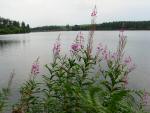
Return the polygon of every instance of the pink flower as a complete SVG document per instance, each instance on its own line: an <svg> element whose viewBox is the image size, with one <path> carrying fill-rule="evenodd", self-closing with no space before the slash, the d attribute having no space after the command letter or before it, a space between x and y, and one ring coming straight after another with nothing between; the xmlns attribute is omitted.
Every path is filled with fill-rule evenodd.
<svg viewBox="0 0 150 113"><path fill-rule="evenodd" d="M97 57L103 49L103 47L102 43L99 43L97 47L96 54Z"/></svg>
<svg viewBox="0 0 150 113"><path fill-rule="evenodd" d="M118 57L118 53L116 52L110 52L107 47L108 46L104 45L106 46L102 45L102 43L100 43L97 48L96 55L97 58L99 54L101 54L103 59L107 61L114 61L112 62L117 61Z"/></svg>
<svg viewBox="0 0 150 113"><path fill-rule="evenodd" d="M54 44L53 51L54 56L58 56L60 52L60 45L61 44L58 43Z"/></svg>
<svg viewBox="0 0 150 113"><path fill-rule="evenodd" d="M130 55L128 58L127 56L124 60L125 65L126 64L130 64L131 62L132 61Z"/></svg>
<svg viewBox="0 0 150 113"><path fill-rule="evenodd" d="M81 45L76 43L72 44L71 47L72 51L77 52L81 49Z"/></svg>
<svg viewBox="0 0 150 113"><path fill-rule="evenodd" d="M110 57L111 57L111 60L116 61L117 61L118 56L117 52L113 52L115 53L112 53Z"/></svg>
<svg viewBox="0 0 150 113"><path fill-rule="evenodd" d="M59 47L61 47L60 40L60 33L57 39L55 45L54 43L53 52L54 58L57 58L59 56L61 48Z"/></svg>
<svg viewBox="0 0 150 113"><path fill-rule="evenodd" d="M109 60L110 56L109 58L110 54L110 51L109 53L108 49L106 45L102 50L102 55L103 57L106 61Z"/></svg>
<svg viewBox="0 0 150 113"><path fill-rule="evenodd" d="M129 56L130 57L125 57L124 62L124 64L127 68L128 73L135 69L136 66L135 65L132 61L131 57Z"/></svg>
<svg viewBox="0 0 150 113"><path fill-rule="evenodd" d="M91 56L91 55L93 47L93 40L95 28L96 21L94 20L97 18L95 18L97 14L97 13L96 4L91 14L92 17L91 22L91 29L89 33L88 41L87 48L87 53L90 58Z"/></svg>
<svg viewBox="0 0 150 113"><path fill-rule="evenodd" d="M106 45L105 47L100 43L98 47L97 48L96 56L97 58L100 53L101 53L102 56L104 60L108 61L109 59L110 61L110 50L109 52Z"/></svg>
<svg viewBox="0 0 150 113"><path fill-rule="evenodd" d="M75 41L75 43L79 44L79 46L80 44L83 49L84 45L84 37L81 31L77 34Z"/></svg>
<svg viewBox="0 0 150 113"><path fill-rule="evenodd" d="M35 62L33 62L31 70L31 74L36 75L39 73L39 56Z"/></svg>
<svg viewBox="0 0 150 113"><path fill-rule="evenodd" d="M84 48L83 42L84 44L84 38L82 32L79 32L76 37L75 41L71 46L71 51L72 53L76 53L80 51L80 50Z"/></svg>
<svg viewBox="0 0 150 113"><path fill-rule="evenodd" d="M97 15L97 11L96 4L91 14L92 17L95 17Z"/></svg>

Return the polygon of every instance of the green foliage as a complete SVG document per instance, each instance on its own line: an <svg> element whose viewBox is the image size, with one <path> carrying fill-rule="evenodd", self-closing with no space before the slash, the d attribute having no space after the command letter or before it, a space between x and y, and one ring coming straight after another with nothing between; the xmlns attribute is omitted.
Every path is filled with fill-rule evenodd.
<svg viewBox="0 0 150 113"><path fill-rule="evenodd" d="M89 57L89 56L84 50L79 53L75 55L70 58L59 58L55 60L56 61L49 66L47 64L46 67L49 71L49 74L44 76L44 80L46 85L45 88L45 94L47 95L45 99L43 100L46 100L46 108L48 113L54 112L57 113L84 113L82 112L89 113L131 113L136 112L136 113L140 112L141 108L140 103L142 101L135 101L136 99L134 98L141 98L142 94L140 91L136 91L128 89L126 89L123 85L124 83L121 76L122 76L121 69L116 66L116 69L110 67L108 70L102 73L99 73L98 77L92 74L95 70L95 66L99 64L100 66L101 62L96 62L96 59L94 58ZM99 79L102 77L103 75L103 79Z"/></svg>
<svg viewBox="0 0 150 113"><path fill-rule="evenodd" d="M26 33L30 32L30 28L29 25L25 25L25 24L23 21L21 24L17 21L13 21L8 19L2 18L0 16L0 34L9 34L22 33Z"/></svg>
<svg viewBox="0 0 150 113"><path fill-rule="evenodd" d="M0 92L0 113L4 110L4 106L5 108L7 103L7 98L9 93L8 89L4 89L4 87Z"/></svg>
<svg viewBox="0 0 150 113"><path fill-rule="evenodd" d="M2 90L0 90L0 113L2 113L4 110L6 106L7 108L9 93L10 95L10 89L14 75L14 72L12 72L8 82L8 86L6 88L2 88Z"/></svg>
<svg viewBox="0 0 150 113"><path fill-rule="evenodd" d="M41 101L39 97L38 93L40 93L40 89L38 85L39 85L34 79L34 78L29 80L23 84L20 90L20 95L21 97L19 101L13 108L13 113L21 112L30 113L40 113L41 109L42 111L42 106Z"/></svg>

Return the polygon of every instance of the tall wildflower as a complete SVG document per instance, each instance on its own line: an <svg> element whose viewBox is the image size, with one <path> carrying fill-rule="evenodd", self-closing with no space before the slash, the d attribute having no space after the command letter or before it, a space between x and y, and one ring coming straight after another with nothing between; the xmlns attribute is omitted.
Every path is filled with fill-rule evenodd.
<svg viewBox="0 0 150 113"><path fill-rule="evenodd" d="M122 76L123 74L122 81L124 82L123 85L125 88L128 84L128 75L134 68L135 70L135 65L132 60L130 56L129 57L125 57L124 59L124 49L127 41L127 37L124 35L124 31L122 28L119 34L119 44L116 52L110 52L107 47L107 46L102 44L102 43L99 44L97 48L96 57L100 54L101 55L103 60L106 61L107 65L112 68L113 66L113 70L115 68L119 70L123 70Z"/></svg>
<svg viewBox="0 0 150 113"><path fill-rule="evenodd" d="M80 31L77 35L76 39L76 43L78 43L81 47L83 50L84 46L84 37L82 32Z"/></svg>
<svg viewBox="0 0 150 113"><path fill-rule="evenodd" d="M142 99L143 105L147 105L149 100L149 93L148 92L144 90L143 98Z"/></svg>
<svg viewBox="0 0 150 113"><path fill-rule="evenodd" d="M89 33L88 41L87 48L88 55L91 56L92 51L93 47L93 40L95 28L96 20L97 11L96 4L93 10L92 9L91 18L92 16L91 23L91 29Z"/></svg>
<svg viewBox="0 0 150 113"><path fill-rule="evenodd" d="M127 67L127 71L128 73L135 69L135 65L132 60L130 56L126 57L125 57L124 61L124 65Z"/></svg>
<svg viewBox="0 0 150 113"><path fill-rule="evenodd" d="M122 28L119 33L119 44L116 52L110 52L107 47L105 44L105 46L100 43L97 48L96 56L97 56L101 53L102 56L104 60L108 61L112 60L110 61L118 61L118 62L122 61L124 54L124 50L127 40L127 36L124 35L124 31ZM91 45L91 40L92 40L90 37L90 44L88 45ZM93 12L92 15L95 15Z"/></svg>
<svg viewBox="0 0 150 113"><path fill-rule="evenodd" d="M112 61L117 61L118 54L116 53L118 52L113 52L110 57Z"/></svg>
<svg viewBox="0 0 150 113"><path fill-rule="evenodd" d="M8 104L8 100L10 96L11 87L14 76L15 73L13 72L15 71L11 72L11 74L9 78L8 84L6 88L2 88L2 91L0 88L0 113L3 113L6 108Z"/></svg>
<svg viewBox="0 0 150 113"><path fill-rule="evenodd" d="M123 59L124 55L124 50L127 40L127 36L124 35L124 32L123 27L120 31L119 36L119 44L117 50L117 61L119 64L120 69L121 67L122 69L122 66L120 67L120 63L124 63L122 64L126 66L124 67L127 67L127 68L124 69L126 69L124 75L122 79L124 83L123 84L124 87L126 88L128 84L128 72L129 74L128 67L128 66L131 62L131 57L130 57Z"/></svg>
<svg viewBox="0 0 150 113"><path fill-rule="evenodd" d="M119 44L117 50L117 55L118 53L117 57L118 55L118 60L119 62L122 58L124 54L124 50L127 40L127 36L124 35L124 30L122 29L119 34Z"/></svg>
<svg viewBox="0 0 150 113"><path fill-rule="evenodd" d="M132 60L130 56L127 56L129 57L125 57L123 60L124 69L124 73L125 71L123 79L124 83L125 88L128 84L128 75L131 71L135 69L135 65Z"/></svg>
<svg viewBox="0 0 150 113"><path fill-rule="evenodd" d="M33 62L31 70L31 75L37 75L39 72L39 57Z"/></svg>
<svg viewBox="0 0 150 113"><path fill-rule="evenodd" d="M124 30L123 27L120 31L119 36L119 44L117 50L117 60L120 65L120 63L123 64L124 68L124 74L123 78L124 84L123 84L125 88L128 84L128 75L131 71L135 69L135 65L132 60L130 56L123 58L124 56L124 50L127 40L127 36L124 35Z"/></svg>
<svg viewBox="0 0 150 113"><path fill-rule="evenodd" d="M80 31L77 35L74 43L72 43L71 48L71 53L75 54L80 51L80 50L84 48L84 38L82 32Z"/></svg>
<svg viewBox="0 0 150 113"><path fill-rule="evenodd" d="M99 43L96 50L96 57L98 57L103 50L103 46L102 43Z"/></svg>
<svg viewBox="0 0 150 113"><path fill-rule="evenodd" d="M96 57L98 57L98 55L101 55L103 59L103 60L108 61L112 60L110 61L116 61L117 57L117 53L115 52L111 53L108 49L106 45L104 45L106 46L102 45L102 43L100 43L97 48Z"/></svg>
<svg viewBox="0 0 150 113"><path fill-rule="evenodd" d="M61 48L60 39L60 35L62 34L59 34L57 39L53 47L53 56L54 60L59 57Z"/></svg>

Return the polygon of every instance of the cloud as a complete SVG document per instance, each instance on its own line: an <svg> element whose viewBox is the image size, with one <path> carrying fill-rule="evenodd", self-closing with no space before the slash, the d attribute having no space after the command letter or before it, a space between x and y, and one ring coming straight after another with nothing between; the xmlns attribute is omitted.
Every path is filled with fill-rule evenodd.
<svg viewBox="0 0 150 113"><path fill-rule="evenodd" d="M95 3L97 4L98 12L97 22L99 23L107 21L129 20L149 20L150 18L149 12L150 8L150 1L148 0L0 0L0 16L16 20L23 21L30 24L32 27L46 25L55 25L78 24L85 24L90 22L90 13Z"/></svg>

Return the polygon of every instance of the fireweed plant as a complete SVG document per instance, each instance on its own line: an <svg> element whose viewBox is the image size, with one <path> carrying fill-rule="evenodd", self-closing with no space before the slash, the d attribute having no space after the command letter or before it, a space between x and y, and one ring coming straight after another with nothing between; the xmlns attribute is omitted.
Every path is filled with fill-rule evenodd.
<svg viewBox="0 0 150 113"><path fill-rule="evenodd" d="M13 78L14 78L15 73L16 72L12 71L9 79L7 87L2 89L1 91L0 89L0 113L1 113L5 110L3 109L8 106L8 99L10 95L10 91Z"/></svg>
<svg viewBox="0 0 150 113"><path fill-rule="evenodd" d="M79 32L76 37L70 48L70 55L61 56L61 52L60 33L52 50L53 52L53 61L49 64L44 65L48 71L45 75L41 76L43 81L44 82L39 83L37 79L39 72L39 56L33 64L31 68L31 73L28 80L21 86L20 91L20 97L17 102L12 108L12 113L147 113L144 110L144 106L147 104L149 96L149 92L130 89L127 87L128 83L128 78L129 74L136 68L130 56L126 56L124 49L127 42L127 38L124 34L123 30L120 31L119 36L119 42L116 51L112 52L106 46L101 43L100 42L96 49L96 54L94 54L93 49L93 42L95 27L95 23L97 12L96 5L91 14L91 29L89 32L87 45L84 44L85 41L82 32ZM2 90L0 93L0 112L2 112L6 102L8 93L6 93L10 90ZM7 89L11 89L9 84Z"/></svg>
<svg viewBox="0 0 150 113"><path fill-rule="evenodd" d="M18 103L13 106L13 108L12 113L41 113L43 106L42 108L43 103L41 101L40 97L40 93L42 92L39 85L41 84L36 81L36 77L39 73L39 56L33 63L31 69L31 74L29 76L29 80L27 81L21 86L20 91L20 98Z"/></svg>

